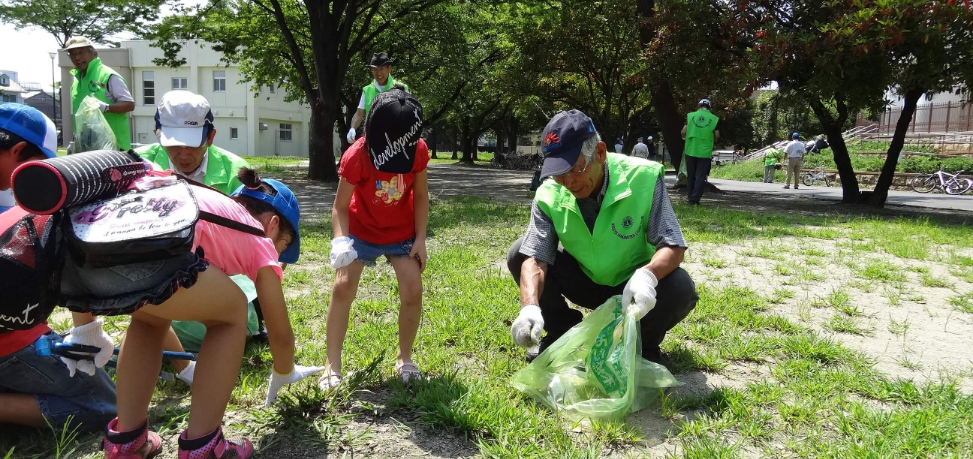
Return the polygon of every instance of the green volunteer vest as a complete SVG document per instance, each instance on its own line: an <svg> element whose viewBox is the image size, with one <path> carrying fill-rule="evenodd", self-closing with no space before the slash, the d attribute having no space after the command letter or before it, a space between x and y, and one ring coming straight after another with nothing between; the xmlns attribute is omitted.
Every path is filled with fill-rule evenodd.
<svg viewBox="0 0 973 459"><path fill-rule="evenodd" d="M637 269L649 263L656 249L645 241L656 183L665 170L660 164L643 159L610 153L607 157L609 181L605 197L595 223L593 232L589 231L580 212L576 199L567 188L550 181L545 181L536 192L535 201L543 213L551 218L561 244L579 263L583 271L595 282L602 285L615 286L627 281Z"/></svg>
<svg viewBox="0 0 973 459"><path fill-rule="evenodd" d="M716 128L719 118L706 109L700 109L687 115L687 130L685 146L685 154L691 156L699 158L711 158L714 145L714 136L713 132Z"/></svg>
<svg viewBox="0 0 973 459"><path fill-rule="evenodd" d="M371 103L376 96L382 92L375 86L374 81L361 89L365 97L364 113L367 116L370 110ZM405 83L397 82L389 75L386 87L390 88L397 84L402 84L405 88L406 92L409 92L409 88Z"/></svg>
<svg viewBox="0 0 973 459"><path fill-rule="evenodd" d="M124 82L126 81L115 71L107 66L103 65L100 58L96 58L89 62L85 75L82 77L77 69L71 70L71 74L75 77L71 87L72 105L72 113L76 114L82 101L86 96L91 95L104 102L109 104L113 102L107 98L106 93L108 81L111 76L117 76ZM127 151L131 146L129 122L127 113L111 113L105 112L104 116L114 134L120 150ZM74 127L77 133L77 122Z"/></svg>
<svg viewBox="0 0 973 459"><path fill-rule="evenodd" d="M771 149L765 152L765 166L772 166L777 165L780 154L777 150Z"/></svg>
<svg viewBox="0 0 973 459"><path fill-rule="evenodd" d="M246 160L226 150L211 145L207 151L208 155L207 169L203 179L203 183L229 195L242 184L236 176L241 167L252 167ZM170 169L171 167L168 155L164 147L157 143L150 145L146 145L135 150L140 156L164 169Z"/></svg>

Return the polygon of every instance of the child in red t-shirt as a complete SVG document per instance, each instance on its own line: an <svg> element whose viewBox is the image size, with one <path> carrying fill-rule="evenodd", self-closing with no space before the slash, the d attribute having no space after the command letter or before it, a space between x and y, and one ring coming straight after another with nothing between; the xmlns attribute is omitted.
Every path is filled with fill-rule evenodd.
<svg viewBox="0 0 973 459"><path fill-rule="evenodd" d="M422 306L422 285L421 276L426 264L426 232L429 204L427 178L428 148L420 137L422 122L422 108L418 101L398 86L375 97L366 122L366 135L353 144L342 156L339 173L341 178L332 211L333 234L331 264L337 270L327 318L328 365L318 384L324 389L330 389L341 381L341 351L348 325L349 311L356 294L362 271L366 265L374 265L378 257L384 255L390 262L396 274L400 293L399 332L399 351L395 368L404 382L420 377L419 369L412 361L412 348L418 328Z"/></svg>

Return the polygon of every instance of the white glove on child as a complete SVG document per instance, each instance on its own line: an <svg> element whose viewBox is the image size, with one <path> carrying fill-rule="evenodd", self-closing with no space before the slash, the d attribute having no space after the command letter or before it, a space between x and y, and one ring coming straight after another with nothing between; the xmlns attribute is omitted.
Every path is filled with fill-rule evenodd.
<svg viewBox="0 0 973 459"><path fill-rule="evenodd" d="M76 360L65 357L61 357L69 372L69 376L73 377L78 370L90 375L94 375L96 368L104 367L112 357L114 349L114 344L111 338L103 329L103 321L99 319L88 324L72 328L63 343L93 346L99 348L98 353L93 356L93 360Z"/></svg>
<svg viewBox="0 0 973 459"><path fill-rule="evenodd" d="M189 361L187 367L177 374L176 378L186 383L187 385L192 386L193 382L194 373L196 361Z"/></svg>
<svg viewBox="0 0 973 459"><path fill-rule="evenodd" d="M354 248L353 242L351 238L342 236L333 239L331 244L332 248L330 255L331 266L335 269L339 269L348 265L358 257L358 255Z"/></svg>
<svg viewBox="0 0 973 459"><path fill-rule="evenodd" d="M511 327L511 334L513 339L516 344L522 347L531 347L539 342L544 325L544 321L539 306L531 304L521 308L520 313L514 322Z"/></svg>
<svg viewBox="0 0 973 459"><path fill-rule="evenodd" d="M293 370L289 373L285 375L280 374L274 369L272 369L266 400L266 406L271 406L277 399L278 392L284 385L293 383L312 375L323 371L326 367L308 367L295 364Z"/></svg>
<svg viewBox="0 0 973 459"><path fill-rule="evenodd" d="M639 268L626 284L623 290L622 298L623 312L627 314L630 310L634 312L636 319L641 319L656 305L656 292L655 287L658 285L658 281L653 273L645 268Z"/></svg>
<svg viewBox="0 0 973 459"><path fill-rule="evenodd" d="M356 131L354 128L350 128L346 136L348 143L354 143L356 138Z"/></svg>

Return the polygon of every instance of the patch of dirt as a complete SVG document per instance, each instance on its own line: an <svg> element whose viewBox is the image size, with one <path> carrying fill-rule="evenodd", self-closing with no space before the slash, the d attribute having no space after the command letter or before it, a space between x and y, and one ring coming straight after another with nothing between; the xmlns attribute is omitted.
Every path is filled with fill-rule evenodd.
<svg viewBox="0 0 973 459"><path fill-rule="evenodd" d="M889 254L875 252L863 254L838 247L840 241L813 239L814 246L833 258L821 258L818 264L809 266L799 248L813 242L791 238L783 238L776 241L748 241L734 246L706 243L692 244L683 267L692 274L696 282L719 288L734 286L748 288L768 298L779 288L794 292L793 297L770 307L768 314L780 314L795 323L810 327L821 336L833 338L849 349L860 351L875 361L877 369L890 377L912 380L923 383L956 378L964 393L973 394L973 342L973 315L955 310L948 300L955 295L973 291L973 285L950 274L945 264L935 261L904 260ZM879 262L888 266L889 272L900 274L906 279L901 282L864 281L850 266L861 265L869 262ZM911 265L928 268L932 277L946 281L952 288L925 287L921 284L921 275L908 269ZM863 334L835 330L827 325L834 316L861 329ZM856 311L850 316L833 305L836 292L847 293L846 310ZM769 246L780 261L750 255ZM776 271L779 264L792 272L782 276ZM711 260L718 258L726 262L724 267L715 267ZM755 381L762 378L743 378Z"/></svg>

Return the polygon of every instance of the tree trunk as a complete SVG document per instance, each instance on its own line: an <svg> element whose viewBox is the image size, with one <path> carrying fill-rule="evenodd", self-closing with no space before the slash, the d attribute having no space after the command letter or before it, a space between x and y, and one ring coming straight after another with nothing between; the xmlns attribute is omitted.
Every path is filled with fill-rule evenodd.
<svg viewBox="0 0 973 459"><path fill-rule="evenodd" d="M660 76L657 84L652 94L652 101L663 137L667 152L674 167L678 171L681 163L684 149L684 141L681 134L682 125L679 121L685 118L679 113L677 105L667 78Z"/></svg>
<svg viewBox="0 0 973 459"><path fill-rule="evenodd" d="M431 159L437 159L438 139L438 129L434 128L432 132Z"/></svg>
<svg viewBox="0 0 973 459"><path fill-rule="evenodd" d="M337 168L335 164L333 127L335 122L334 114L330 112L324 104L319 103L312 106L312 112L309 124L309 168L308 179L329 182L338 182Z"/></svg>
<svg viewBox="0 0 973 459"><path fill-rule="evenodd" d="M455 130L453 134L449 137L450 141L450 144L452 152L451 159L454 160L458 160L457 141L455 135Z"/></svg>
<svg viewBox="0 0 973 459"><path fill-rule="evenodd" d="M669 156L677 171L681 162L684 149L684 144L681 133L681 122L685 117L680 114L670 85L663 69L659 69L654 75L656 82L652 91L652 103ZM636 6L638 15L643 21L654 16L654 0L637 0ZM654 38L656 30L640 23L638 27L641 45L646 48Z"/></svg>
<svg viewBox="0 0 973 459"><path fill-rule="evenodd" d="M893 135L882 170L873 192L869 196L866 203L873 206L883 207L888 197L888 192L894 177L899 155L904 145L904 138L908 129L919 100L925 92L918 88L913 88L906 91L904 104Z"/></svg>
<svg viewBox="0 0 973 459"><path fill-rule="evenodd" d="M829 111L822 102L815 100L809 100L811 107L826 133L833 153L835 163L840 176L843 192L842 203L856 203L860 201L862 196L857 178L851 163L849 154L842 133L843 122L834 120Z"/></svg>

